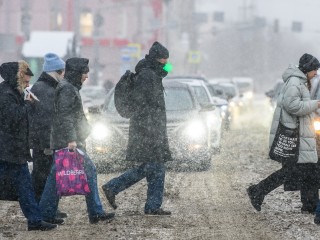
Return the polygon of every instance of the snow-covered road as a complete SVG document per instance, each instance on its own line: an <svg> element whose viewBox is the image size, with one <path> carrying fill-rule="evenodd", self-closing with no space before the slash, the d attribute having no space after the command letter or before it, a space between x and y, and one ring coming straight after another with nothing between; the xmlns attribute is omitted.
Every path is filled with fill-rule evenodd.
<svg viewBox="0 0 320 240"><path fill-rule="evenodd" d="M168 172L166 177L164 202L163 207L173 212L172 217L148 217L143 214L144 203L146 196L146 181L143 181L116 196L119 207L116 211L116 219L109 224L101 223L94 225L88 223L84 197L80 196L68 197L61 200L60 208L69 214L66 224L51 232L26 232L26 222L22 215L17 203L0 201L0 239L129 239L215 239L219 240L230 239L244 240L257 239L320 239L320 226L313 224L313 215L304 215L300 213L301 202L299 192L284 192L281 187L266 197L260 213L254 211L246 194L246 188L252 183L256 183L281 166L267 158L268 135L272 114L267 101L262 95L255 98L251 109L238 111L230 132L226 133L223 140L221 153L212 158L212 168L206 172ZM110 179L119 174L113 174L99 175L99 186ZM111 211L111 209L101 191L101 197L107 211Z"/></svg>

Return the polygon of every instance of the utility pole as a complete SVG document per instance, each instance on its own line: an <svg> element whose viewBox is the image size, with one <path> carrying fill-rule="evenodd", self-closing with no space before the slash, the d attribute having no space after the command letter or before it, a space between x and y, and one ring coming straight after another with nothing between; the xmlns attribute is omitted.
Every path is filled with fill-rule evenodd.
<svg viewBox="0 0 320 240"><path fill-rule="evenodd" d="M74 37L71 51L69 57L75 57L80 55L79 50L79 35L80 37L79 31L80 11L81 7L80 4L80 0L69 0L68 9L68 16L69 14L68 21L67 30L69 31L73 31L74 33Z"/></svg>
<svg viewBox="0 0 320 240"><path fill-rule="evenodd" d="M30 11L30 7L29 0L21 0L22 4L21 5L22 16L21 17L21 29L24 34L25 40L29 40L30 34L30 28L31 16L29 12ZM9 13L11 12L9 11L8 11ZM9 24L6 25L9 26ZM8 3L10 2L9 0Z"/></svg>
<svg viewBox="0 0 320 240"><path fill-rule="evenodd" d="M169 9L170 5L170 1L172 0L163 0L165 4L166 8L165 9L165 21L164 28L165 40L165 44L168 49L169 47L169 34L170 28L169 23L170 13L169 15L170 11Z"/></svg>
<svg viewBox="0 0 320 240"><path fill-rule="evenodd" d="M98 84L99 74L101 66L100 67L100 62L99 57L100 59L99 51L100 31L100 27L103 25L104 19L98 10L94 16L94 30L93 34L94 42L94 55L93 68L92 81L94 85L97 85Z"/></svg>

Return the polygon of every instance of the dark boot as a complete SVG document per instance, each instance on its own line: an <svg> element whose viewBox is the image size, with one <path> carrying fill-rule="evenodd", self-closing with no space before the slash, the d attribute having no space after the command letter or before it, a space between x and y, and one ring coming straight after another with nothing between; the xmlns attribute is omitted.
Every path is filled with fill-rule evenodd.
<svg viewBox="0 0 320 240"><path fill-rule="evenodd" d="M115 196L116 196L111 189L110 189L105 185L103 185L102 188L105 195L109 203L112 207L114 209L118 208L117 207L117 204L115 202Z"/></svg>
<svg viewBox="0 0 320 240"><path fill-rule="evenodd" d="M262 193L257 189L257 185L251 185L247 190L248 195L250 199L252 205L257 211L261 211L261 206L263 202L264 198L264 194Z"/></svg>
<svg viewBox="0 0 320 240"><path fill-rule="evenodd" d="M115 215L115 213L107 213L109 214L104 213L104 214L99 215L89 218L89 222L92 224L98 223L100 221L105 221L110 222L114 219Z"/></svg>
<svg viewBox="0 0 320 240"><path fill-rule="evenodd" d="M317 188L315 189L311 186L309 185L305 185L307 186L302 186L300 192L301 200L302 204L301 211L302 214L315 214L319 197L318 189Z"/></svg>
<svg viewBox="0 0 320 240"><path fill-rule="evenodd" d="M64 225L65 222L64 219L60 218L56 218L58 217L51 219L44 219L45 222L53 224Z"/></svg>
<svg viewBox="0 0 320 240"><path fill-rule="evenodd" d="M43 231L47 231L57 228L57 225L55 224L53 224L43 221L39 222L38 224L34 225L28 225L28 231L35 231L39 230Z"/></svg>
<svg viewBox="0 0 320 240"><path fill-rule="evenodd" d="M170 216L171 214L171 212L169 211L164 210L160 208L155 210L151 210L145 211L146 216L147 215L156 216Z"/></svg>

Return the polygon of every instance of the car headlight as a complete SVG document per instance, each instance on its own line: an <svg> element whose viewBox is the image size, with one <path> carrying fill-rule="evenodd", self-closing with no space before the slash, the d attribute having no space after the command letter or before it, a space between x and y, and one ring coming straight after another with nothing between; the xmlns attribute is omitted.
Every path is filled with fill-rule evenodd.
<svg viewBox="0 0 320 240"><path fill-rule="evenodd" d="M218 117L217 115L213 113L209 113L207 116L207 126L219 126L219 125L221 121L220 115L221 116L222 116L222 112L220 110L220 114Z"/></svg>
<svg viewBox="0 0 320 240"><path fill-rule="evenodd" d="M103 124L101 123L97 123L93 126L91 134L93 138L97 140L102 140L111 135L111 134L110 130Z"/></svg>
<svg viewBox="0 0 320 240"><path fill-rule="evenodd" d="M227 105L223 105L220 107L222 111L226 112L228 110L228 106Z"/></svg>
<svg viewBox="0 0 320 240"><path fill-rule="evenodd" d="M236 105L234 101L230 101L230 105L229 103L230 107L235 107Z"/></svg>
<svg viewBox="0 0 320 240"><path fill-rule="evenodd" d="M250 91L250 92L245 93L245 97L249 99L252 99L253 97L253 92Z"/></svg>
<svg viewBox="0 0 320 240"><path fill-rule="evenodd" d="M185 130L185 133L188 138L194 139L203 138L203 135L204 137L206 131L205 128L204 124L200 121L195 121L188 124Z"/></svg>
<svg viewBox="0 0 320 240"><path fill-rule="evenodd" d="M315 120L313 124L314 126L315 131L320 131L320 120Z"/></svg>

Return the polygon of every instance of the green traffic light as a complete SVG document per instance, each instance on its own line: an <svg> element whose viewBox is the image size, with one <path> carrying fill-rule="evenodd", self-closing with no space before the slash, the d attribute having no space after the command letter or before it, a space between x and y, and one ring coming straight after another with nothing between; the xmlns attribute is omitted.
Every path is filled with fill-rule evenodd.
<svg viewBox="0 0 320 240"><path fill-rule="evenodd" d="M171 63L166 63L163 68L166 72L168 72L172 71L173 67Z"/></svg>

